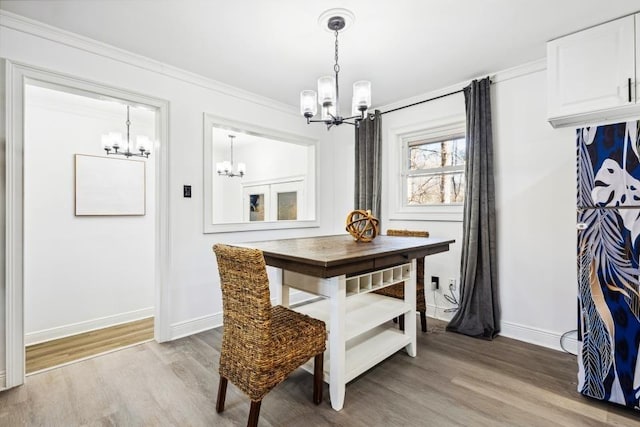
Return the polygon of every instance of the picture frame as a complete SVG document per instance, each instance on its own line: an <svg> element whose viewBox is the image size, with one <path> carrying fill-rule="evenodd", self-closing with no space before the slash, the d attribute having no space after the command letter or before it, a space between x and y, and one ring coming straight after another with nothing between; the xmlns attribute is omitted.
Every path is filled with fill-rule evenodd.
<svg viewBox="0 0 640 427"><path fill-rule="evenodd" d="M146 162L138 160L77 154L75 154L75 216L144 216L146 212Z"/></svg>

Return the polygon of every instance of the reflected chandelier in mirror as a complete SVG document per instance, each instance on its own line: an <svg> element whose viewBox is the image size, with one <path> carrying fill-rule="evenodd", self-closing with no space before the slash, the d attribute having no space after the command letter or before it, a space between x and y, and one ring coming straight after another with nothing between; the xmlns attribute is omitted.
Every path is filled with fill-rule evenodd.
<svg viewBox="0 0 640 427"><path fill-rule="evenodd" d="M317 145L315 140L305 137L234 121L204 113L204 233L294 228L316 227L316 175ZM220 173L225 162L230 164L231 157L242 160L242 170L241 179L229 179L230 174Z"/></svg>

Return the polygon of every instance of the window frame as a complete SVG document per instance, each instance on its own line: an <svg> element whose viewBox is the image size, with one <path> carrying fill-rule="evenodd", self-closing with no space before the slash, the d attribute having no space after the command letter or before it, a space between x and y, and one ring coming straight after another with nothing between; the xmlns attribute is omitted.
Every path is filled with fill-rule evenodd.
<svg viewBox="0 0 640 427"><path fill-rule="evenodd" d="M391 181L389 186L390 192L390 220L414 220L463 221L463 203L416 205L409 205L406 198L408 177L412 175L422 175L409 170L409 148L412 143L422 142L423 143L436 142L448 139L466 137L465 117L455 116L440 121L436 123L425 123L405 128L393 130L391 140L395 140L395 159L391 159L392 172L389 176ZM458 171L457 167L446 166L432 170L443 172ZM464 165L462 170L464 174Z"/></svg>

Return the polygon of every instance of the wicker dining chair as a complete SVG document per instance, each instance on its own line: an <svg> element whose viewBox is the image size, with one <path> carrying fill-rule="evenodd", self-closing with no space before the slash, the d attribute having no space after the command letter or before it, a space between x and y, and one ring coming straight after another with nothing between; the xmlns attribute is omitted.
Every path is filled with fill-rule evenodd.
<svg viewBox="0 0 640 427"><path fill-rule="evenodd" d="M424 258L418 258L416 264L417 273L416 282L416 309L420 314L421 328L422 332L427 332L426 306L424 287ZM386 296L404 300L404 283L399 283L374 291L375 293ZM390 229L386 231L388 236L423 237L429 237L429 231L420 231L400 230ZM399 316L399 328L404 331L404 315Z"/></svg>
<svg viewBox="0 0 640 427"><path fill-rule="evenodd" d="M224 410L227 382L230 381L249 397L251 401L248 426L257 426L261 403L264 396L292 372L313 357L314 369L313 402L318 405L322 400L323 380L323 354L325 350L327 334L324 322L296 312L282 306L271 306L269 284L264 257L260 250L235 247L216 243L213 248L217 259L223 297L223 334L219 368L220 380L216 408L218 414Z"/></svg>

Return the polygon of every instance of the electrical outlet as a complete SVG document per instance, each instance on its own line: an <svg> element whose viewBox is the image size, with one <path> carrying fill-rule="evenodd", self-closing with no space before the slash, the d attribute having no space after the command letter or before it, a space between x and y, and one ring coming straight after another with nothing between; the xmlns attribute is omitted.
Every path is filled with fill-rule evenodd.
<svg viewBox="0 0 640 427"><path fill-rule="evenodd" d="M439 289L439 277L437 276L432 276L431 279L431 290L435 290Z"/></svg>
<svg viewBox="0 0 640 427"><path fill-rule="evenodd" d="M184 185L183 188L183 197L186 198L191 198L191 193L192 195L191 189L191 185Z"/></svg>
<svg viewBox="0 0 640 427"><path fill-rule="evenodd" d="M449 287L450 289L455 291L457 287L456 284L456 279L454 278L450 278L449 281Z"/></svg>

